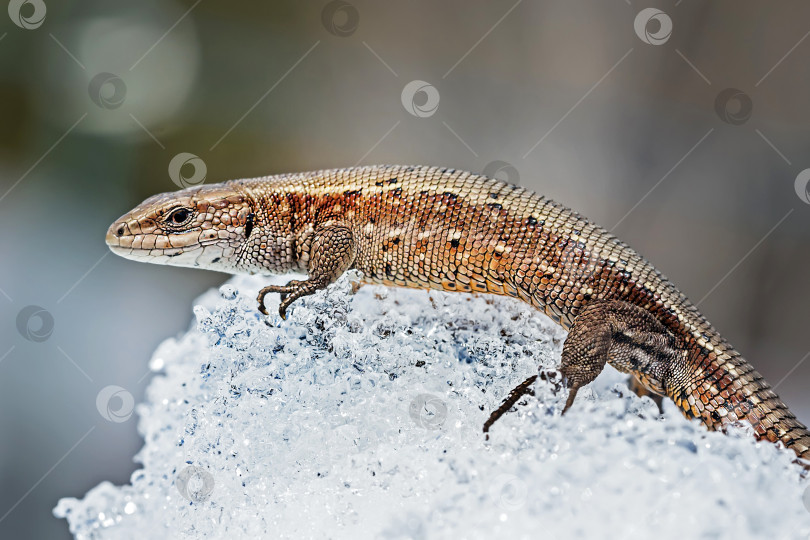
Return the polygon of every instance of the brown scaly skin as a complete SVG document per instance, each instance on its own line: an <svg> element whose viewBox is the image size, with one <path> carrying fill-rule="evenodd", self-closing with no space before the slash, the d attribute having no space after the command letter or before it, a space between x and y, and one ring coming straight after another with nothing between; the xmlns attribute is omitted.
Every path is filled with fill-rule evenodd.
<svg viewBox="0 0 810 540"><path fill-rule="evenodd" d="M679 290L638 254L608 232L568 209L518 186L456 170L431 167L375 166L321 171L233 181L158 195L146 201L111 225L106 240L115 253L141 261L212 269L234 273L278 274L296 270L308 273L308 280L264 288L258 299L263 314L266 293L282 293L281 318L292 302L334 282L348 268L361 270L364 281L394 286L510 295L528 302L570 331L563 348L560 372L571 390L566 409L572 404L578 388L592 381L607 363L632 375L645 389L671 398L689 418L698 418L711 430L745 419L753 425L757 438L783 442L801 458L810 459L810 434L757 372L724 340ZM515 389L485 425L485 431L524 394L531 392L533 377Z"/></svg>

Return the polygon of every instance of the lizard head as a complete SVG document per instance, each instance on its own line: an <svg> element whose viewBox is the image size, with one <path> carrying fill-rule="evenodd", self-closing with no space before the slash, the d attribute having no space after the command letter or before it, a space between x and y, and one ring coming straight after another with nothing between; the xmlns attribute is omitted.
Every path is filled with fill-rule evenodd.
<svg viewBox="0 0 810 540"><path fill-rule="evenodd" d="M186 188L176 192L159 194L149 198L113 223L106 233L106 243L113 252L124 257L144 262L203 268L229 272L237 272L238 252L252 232L254 218L249 199L234 189L219 185Z"/></svg>

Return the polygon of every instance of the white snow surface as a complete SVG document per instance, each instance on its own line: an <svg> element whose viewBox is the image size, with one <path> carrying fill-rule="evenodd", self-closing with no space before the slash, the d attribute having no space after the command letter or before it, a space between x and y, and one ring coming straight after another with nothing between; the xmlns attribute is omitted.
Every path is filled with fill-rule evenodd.
<svg viewBox="0 0 810 540"><path fill-rule="evenodd" d="M134 458L143 465L123 487L103 482L80 499L62 498L55 510L78 539L209 538L660 538L810 538L810 491L790 451L753 440L743 427L726 434L707 432L697 421L687 421L670 402L662 416L649 398L640 398L628 391L625 376L610 368L579 395L573 409L561 417L566 392L538 379L534 393L493 426L489 442L482 434L482 423L513 387L534 373L557 366L565 333L533 308L514 299L366 286L353 296L347 275L325 291L295 302L285 322L276 314L278 294L266 298L272 317L260 316L255 299L260 286L290 279L239 276L200 297L194 311L196 322L186 334L161 344L150 364L156 373L137 412L145 446Z"/></svg>

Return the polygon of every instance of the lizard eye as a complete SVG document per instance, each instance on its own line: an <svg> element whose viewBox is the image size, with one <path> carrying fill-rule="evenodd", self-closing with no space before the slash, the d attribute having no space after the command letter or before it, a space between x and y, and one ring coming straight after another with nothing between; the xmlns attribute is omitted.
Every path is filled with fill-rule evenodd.
<svg viewBox="0 0 810 540"><path fill-rule="evenodd" d="M190 209L185 208L181 207L173 210L169 213L166 219L170 223L174 225L182 225L188 221L191 215Z"/></svg>

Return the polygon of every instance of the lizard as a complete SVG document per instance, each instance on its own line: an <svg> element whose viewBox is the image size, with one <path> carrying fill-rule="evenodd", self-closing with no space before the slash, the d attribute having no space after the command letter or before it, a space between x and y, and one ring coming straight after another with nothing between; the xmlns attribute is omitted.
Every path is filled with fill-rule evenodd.
<svg viewBox="0 0 810 540"><path fill-rule="evenodd" d="M513 296L527 302L567 330L561 354L558 385L570 389L563 414L572 406L578 390L595 379L608 364L629 375L635 388L651 395L669 397L688 419L697 418L711 431L749 422L757 439L780 443L810 461L810 434L757 371L719 334L682 292L639 254L608 231L562 205L518 185L463 171L441 167L384 165L345 168L235 180L191 187L150 197L110 225L105 240L114 253L138 261L210 269L228 273L279 274L298 271L308 278L262 288L258 296L259 311L268 316L263 299L272 292L282 295L278 314L284 319L293 301L327 287L348 269L359 270L362 282L404 287ZM485 432L525 394L531 394L537 374L517 386L483 425Z"/></svg>

